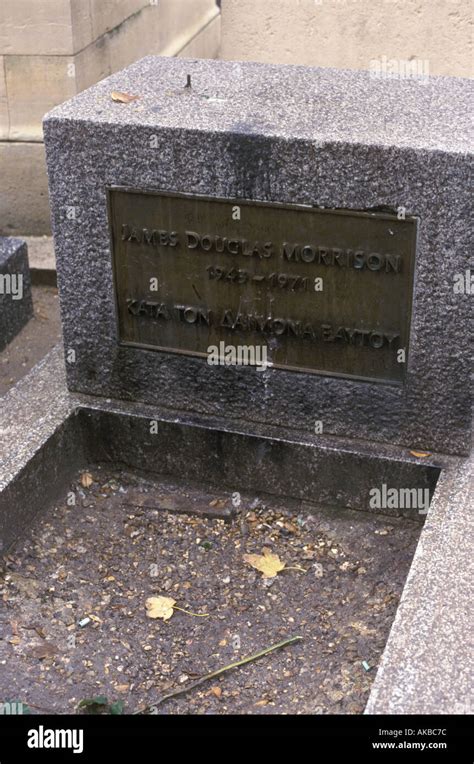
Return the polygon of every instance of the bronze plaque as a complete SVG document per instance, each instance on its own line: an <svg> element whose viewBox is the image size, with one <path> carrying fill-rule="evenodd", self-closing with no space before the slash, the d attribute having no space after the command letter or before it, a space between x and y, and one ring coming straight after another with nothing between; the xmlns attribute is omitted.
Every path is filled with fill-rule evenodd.
<svg viewBox="0 0 474 764"><path fill-rule="evenodd" d="M407 364L416 244L416 218L399 219L393 214L327 210L301 205L289 205L115 188L108 189L119 340L121 344L154 350L206 357L219 353L219 363L246 362L252 363L251 351L255 349L255 364L262 358L273 367L396 384L404 381Z"/></svg>

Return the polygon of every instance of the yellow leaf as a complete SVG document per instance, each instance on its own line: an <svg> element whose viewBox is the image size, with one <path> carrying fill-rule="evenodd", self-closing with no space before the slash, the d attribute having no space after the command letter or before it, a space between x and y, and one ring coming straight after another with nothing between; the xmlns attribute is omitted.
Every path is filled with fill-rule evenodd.
<svg viewBox="0 0 474 764"><path fill-rule="evenodd" d="M125 93L117 91L112 91L111 96L113 101L123 103L129 103L140 98L136 95L132 95Z"/></svg>
<svg viewBox="0 0 474 764"><path fill-rule="evenodd" d="M413 451L409 451L411 452L409 453L418 458L423 458L427 457L431 455L429 452L423 452Z"/></svg>
<svg viewBox="0 0 474 764"><path fill-rule="evenodd" d="M87 488L91 486L93 482L93 478L91 474L89 472L85 472L81 474L81 476L80 481L83 487Z"/></svg>
<svg viewBox="0 0 474 764"><path fill-rule="evenodd" d="M285 565L276 554L273 554L269 548L263 548L262 555L250 554L245 554L243 557L245 561L258 570L263 573L263 578L272 578L285 568Z"/></svg>
<svg viewBox="0 0 474 764"><path fill-rule="evenodd" d="M147 616L150 618L159 618L165 621L169 620L173 614L173 607L177 601L172 598L161 596L151 597L146 600L146 604Z"/></svg>

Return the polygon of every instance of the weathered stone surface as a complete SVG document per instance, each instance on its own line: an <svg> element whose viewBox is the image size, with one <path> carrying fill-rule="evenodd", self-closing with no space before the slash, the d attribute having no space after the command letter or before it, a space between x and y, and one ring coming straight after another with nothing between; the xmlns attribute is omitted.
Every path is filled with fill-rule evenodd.
<svg viewBox="0 0 474 764"><path fill-rule="evenodd" d="M434 78L427 83L371 80L369 73L205 61L173 60L148 57L50 112L44 124L47 147L53 220L66 349L76 350L76 362L67 367L69 389L86 393L140 401L202 416L217 414L229 421L289 426L299 435L313 431L315 419L323 421L326 436L352 437L450 453L468 453L470 442L469 324L472 296L453 293L454 276L469 268L468 199L467 188L470 168L467 100L471 85L465 80ZM402 388L270 370L257 374L253 368L209 367L204 360L118 346L117 340L105 188L112 185L363 210L384 205L419 217L419 236L407 382ZM113 89L141 96L130 104L114 103L109 95ZM192 89L182 90L188 73L192 76ZM74 206L75 220L67 215Z"/></svg>
<svg viewBox="0 0 474 764"><path fill-rule="evenodd" d="M74 58L59 56L20 56L10 55L4 57L6 83L8 98L9 126L8 141L36 141L41 139L40 125L42 118L46 112L62 99L70 98L77 92L75 79L69 66L73 66Z"/></svg>
<svg viewBox="0 0 474 764"><path fill-rule="evenodd" d="M214 0L72 0L51 0L47 4L35 0L3 0L0 4L0 176L7 186L0 194L0 232L4 234L50 234L49 207L43 203L42 192L47 184L43 158L39 155L43 150L41 120L49 109L113 72L137 60L145 53L198 56L210 59L218 54L220 39L220 13ZM26 166L28 173L27 184L20 183ZM12 164L12 159L19 164L19 176ZM34 195L41 188L39 204Z"/></svg>
<svg viewBox="0 0 474 764"><path fill-rule="evenodd" d="M30 56L69 56L77 53L108 32L119 33L126 22L143 16L157 41L152 48L142 46L141 51L158 50L171 43L173 38L184 34L187 42L208 23L211 17L217 15L217 7L214 0L137 0L49 0L46 4L35 0L3 0L0 9L0 54Z"/></svg>
<svg viewBox="0 0 474 764"><path fill-rule="evenodd" d="M149 0L99 0L91 5L83 0L54 0L53 7L39 13L36 0L27 0L28 9L14 10L4 19L0 10L0 138L8 140L42 140L41 122L45 112L107 76L139 59L144 51L152 54L179 55L186 48L189 55L210 58L217 55L220 38L220 14L213 0L166 0L152 5Z"/></svg>
<svg viewBox="0 0 474 764"><path fill-rule="evenodd" d="M50 55L65 55L73 52L72 41L71 16L71 0L51 0L47 3L37 2L37 0L23 0L19 2L15 0L3 0L0 7L0 53L20 55L36 55L46 53Z"/></svg>
<svg viewBox="0 0 474 764"><path fill-rule="evenodd" d="M313 0L300 0L291 4L291 20L288 0L226 0L222 5L222 57L226 59L357 69L369 69L374 59L401 66L407 61L432 74L465 77L472 77L472 42L470 30L471 14L469 5L459 0L452 0L448 3L429 0L412 0L402 3L381 2L377 0L366 0L360 2Z"/></svg>
<svg viewBox="0 0 474 764"><path fill-rule="evenodd" d="M17 239L0 237L0 350L9 343L23 327L33 315L33 309L27 248L25 242Z"/></svg>

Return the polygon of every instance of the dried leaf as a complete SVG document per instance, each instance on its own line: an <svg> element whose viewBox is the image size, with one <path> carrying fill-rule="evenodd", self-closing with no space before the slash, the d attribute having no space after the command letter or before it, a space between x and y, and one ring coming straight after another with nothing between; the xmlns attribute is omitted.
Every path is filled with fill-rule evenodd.
<svg viewBox="0 0 474 764"><path fill-rule="evenodd" d="M218 686L214 686L210 688L210 691L215 697L220 698L222 695L222 689Z"/></svg>
<svg viewBox="0 0 474 764"><path fill-rule="evenodd" d="M80 481L82 486L85 488L89 488L92 484L94 482L92 476L89 472L85 472L81 474L81 476Z"/></svg>
<svg viewBox="0 0 474 764"><path fill-rule="evenodd" d="M410 451L410 454L418 458L425 458L431 455L429 452Z"/></svg>
<svg viewBox="0 0 474 764"><path fill-rule="evenodd" d="M277 555L272 553L270 549L265 547L262 551L262 555L250 554L244 554L243 559L256 569L262 572L264 578L272 578L276 576L278 572L282 571L285 567L285 563L283 563Z"/></svg>
<svg viewBox="0 0 474 764"><path fill-rule="evenodd" d="M46 642L41 645L34 646L28 651L28 655L37 659L52 658L58 653L58 649L51 643Z"/></svg>
<svg viewBox="0 0 474 764"><path fill-rule="evenodd" d="M173 614L173 607L177 601L172 598L161 596L151 597L146 600L146 604L147 616L150 618L159 618L165 621L169 620Z"/></svg>
<svg viewBox="0 0 474 764"><path fill-rule="evenodd" d="M113 101L123 103L129 103L140 98L136 95L131 95L126 93L117 91L112 91L111 96Z"/></svg>

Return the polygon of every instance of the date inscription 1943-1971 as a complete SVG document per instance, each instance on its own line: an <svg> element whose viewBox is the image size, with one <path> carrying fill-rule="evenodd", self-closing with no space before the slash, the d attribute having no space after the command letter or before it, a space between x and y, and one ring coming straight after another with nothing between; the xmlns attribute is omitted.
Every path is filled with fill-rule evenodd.
<svg viewBox="0 0 474 764"><path fill-rule="evenodd" d="M116 296L119 340L121 344L206 357L209 347L223 342L234 345L265 345L272 367L398 384L404 381L407 365L416 242L416 218L398 219L397 215L321 209L308 206L232 200L114 188L109 189L109 210Z"/></svg>

